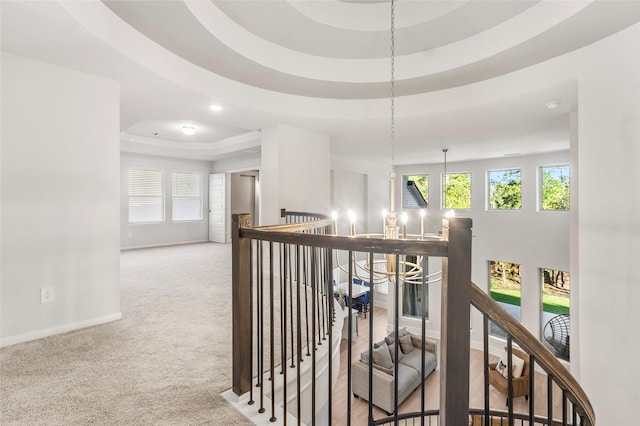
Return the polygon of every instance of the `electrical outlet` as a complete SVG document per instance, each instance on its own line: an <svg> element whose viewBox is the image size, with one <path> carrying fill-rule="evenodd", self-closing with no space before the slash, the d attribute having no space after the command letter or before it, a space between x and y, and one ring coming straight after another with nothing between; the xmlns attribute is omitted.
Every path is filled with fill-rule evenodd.
<svg viewBox="0 0 640 426"><path fill-rule="evenodd" d="M50 286L48 287L42 287L41 290L41 303L45 303L52 302L55 300L55 292L54 287Z"/></svg>

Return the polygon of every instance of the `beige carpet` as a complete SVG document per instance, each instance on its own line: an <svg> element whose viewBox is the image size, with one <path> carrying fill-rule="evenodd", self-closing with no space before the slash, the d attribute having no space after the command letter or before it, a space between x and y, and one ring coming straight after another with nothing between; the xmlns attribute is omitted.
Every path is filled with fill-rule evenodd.
<svg viewBox="0 0 640 426"><path fill-rule="evenodd" d="M121 253L121 308L123 319L116 322L0 349L0 425L242 425L251 424L218 394L231 387L231 246L206 243L190 245L128 251Z"/></svg>

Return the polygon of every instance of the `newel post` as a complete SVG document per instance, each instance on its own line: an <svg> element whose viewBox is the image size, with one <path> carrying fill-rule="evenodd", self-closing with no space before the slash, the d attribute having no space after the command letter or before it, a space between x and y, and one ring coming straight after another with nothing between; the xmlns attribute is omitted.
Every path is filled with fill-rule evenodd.
<svg viewBox="0 0 640 426"><path fill-rule="evenodd" d="M249 391L251 386L252 340L252 302L251 279L251 240L240 237L240 229L250 227L250 214L232 214L232 327L233 381L233 392L237 395L241 395Z"/></svg>
<svg viewBox="0 0 640 426"><path fill-rule="evenodd" d="M447 425L467 425L469 420L470 312L471 254L471 234L472 220L468 218L451 218L443 220L443 237L448 240L448 257L443 258L442 277L441 322L440 420L440 424Z"/></svg>

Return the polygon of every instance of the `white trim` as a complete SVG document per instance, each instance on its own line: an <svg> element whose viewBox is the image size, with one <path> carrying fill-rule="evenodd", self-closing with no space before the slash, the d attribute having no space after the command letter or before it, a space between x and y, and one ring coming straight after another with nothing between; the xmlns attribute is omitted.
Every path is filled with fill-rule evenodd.
<svg viewBox="0 0 640 426"><path fill-rule="evenodd" d="M65 333L93 326L104 324L122 319L122 312L117 312L115 313L87 320L69 323L58 326L21 334L0 339L0 347L3 347L51 336Z"/></svg>
<svg viewBox="0 0 640 426"><path fill-rule="evenodd" d="M206 243L210 240L194 240L192 241L186 241L166 243L131 246L121 247L120 250L123 251L136 249L151 248L171 246L177 245L181 245L201 243Z"/></svg>

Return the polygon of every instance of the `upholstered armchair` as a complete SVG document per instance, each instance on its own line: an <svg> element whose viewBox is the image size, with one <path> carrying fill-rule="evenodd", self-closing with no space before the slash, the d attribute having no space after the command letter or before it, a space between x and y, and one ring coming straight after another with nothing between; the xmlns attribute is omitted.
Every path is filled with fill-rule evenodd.
<svg viewBox="0 0 640 426"><path fill-rule="evenodd" d="M524 363L520 377L513 378L513 398L524 396L528 400L530 381L530 360L528 355L517 349L513 348L512 351L513 356L522 359ZM507 397L507 405L508 403L508 380L501 372L495 369L499 362L490 363L488 367L489 371L489 383L501 393Z"/></svg>

